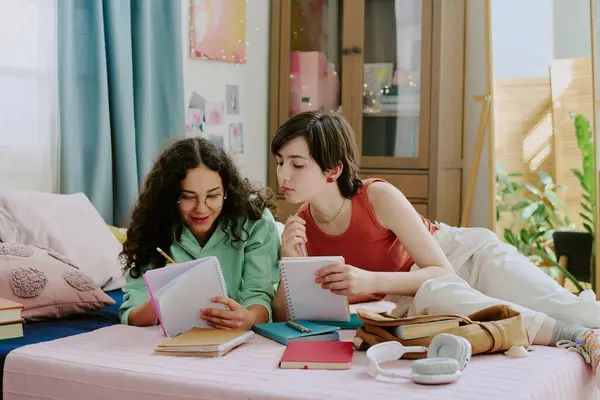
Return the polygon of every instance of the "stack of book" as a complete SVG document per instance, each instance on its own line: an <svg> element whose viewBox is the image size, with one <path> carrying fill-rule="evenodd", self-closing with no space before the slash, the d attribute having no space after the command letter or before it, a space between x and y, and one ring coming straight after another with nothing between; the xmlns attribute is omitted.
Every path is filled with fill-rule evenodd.
<svg viewBox="0 0 600 400"><path fill-rule="evenodd" d="M256 335L251 331L231 330L213 329L195 327L179 335L169 339L160 344L155 350L156 353L162 354L188 356L209 357L220 357L225 355L235 348L252 339Z"/></svg>
<svg viewBox="0 0 600 400"><path fill-rule="evenodd" d="M392 329L392 333L401 340L407 340L424 338L437 335L437 334L446 332L452 329L459 327L460 319L448 319L438 321L426 322L411 324L400 325Z"/></svg>
<svg viewBox="0 0 600 400"><path fill-rule="evenodd" d="M22 311L24 307L22 304L6 299L0 297L0 340L18 338L23 337L23 324Z"/></svg>

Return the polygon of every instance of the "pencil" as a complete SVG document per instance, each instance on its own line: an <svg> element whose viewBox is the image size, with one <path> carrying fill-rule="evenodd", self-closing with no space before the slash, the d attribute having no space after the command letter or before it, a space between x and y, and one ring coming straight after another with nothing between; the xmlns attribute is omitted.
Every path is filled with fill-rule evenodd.
<svg viewBox="0 0 600 400"><path fill-rule="evenodd" d="M301 253L303 257L307 257L308 256L307 253L306 247L305 243L300 243L300 247Z"/></svg>
<svg viewBox="0 0 600 400"><path fill-rule="evenodd" d="M302 258L303 257L308 257L305 243L300 243L299 246ZM296 216L291 214L290 214L289 217Z"/></svg>
<svg viewBox="0 0 600 400"><path fill-rule="evenodd" d="M175 264L176 262L159 247L156 247L157 251L162 255L171 263Z"/></svg>
<svg viewBox="0 0 600 400"><path fill-rule="evenodd" d="M298 331L303 332L311 333L312 331L312 330L301 325L292 321L288 321L290 320L286 321L286 325L287 325L294 329Z"/></svg>

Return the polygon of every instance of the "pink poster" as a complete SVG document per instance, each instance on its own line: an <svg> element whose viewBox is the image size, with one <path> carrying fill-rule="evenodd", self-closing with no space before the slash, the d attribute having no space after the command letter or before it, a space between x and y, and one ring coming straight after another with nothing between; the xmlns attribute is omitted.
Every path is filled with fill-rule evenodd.
<svg viewBox="0 0 600 400"><path fill-rule="evenodd" d="M235 154L243 154L243 141L244 143L243 134L243 127L242 123L229 123L229 146L231 151Z"/></svg>
<svg viewBox="0 0 600 400"><path fill-rule="evenodd" d="M246 62L246 0L190 0L190 54L192 58L210 59L242 64Z"/></svg>

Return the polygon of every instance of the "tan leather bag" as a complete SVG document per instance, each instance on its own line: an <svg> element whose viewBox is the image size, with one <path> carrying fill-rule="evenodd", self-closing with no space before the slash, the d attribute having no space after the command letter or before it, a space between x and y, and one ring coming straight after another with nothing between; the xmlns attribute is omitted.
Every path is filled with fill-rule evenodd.
<svg viewBox="0 0 600 400"><path fill-rule="evenodd" d="M472 354L491 353L505 351L514 346L529 346L529 341L522 315L507 305L497 305L482 310L466 317L452 314L440 314L401 318L395 317L388 313L377 313L364 310L358 310L357 315L364 325L357 330L354 343L358 349L365 350L371 346L386 341L397 341L406 346L428 346L433 338L433 336L418 339L402 340L390 333L390 328L410 324L435 321L458 317L460 321L459 327L444 332L463 337L469 341L472 347ZM407 353L404 358L414 359L426 357L426 353Z"/></svg>

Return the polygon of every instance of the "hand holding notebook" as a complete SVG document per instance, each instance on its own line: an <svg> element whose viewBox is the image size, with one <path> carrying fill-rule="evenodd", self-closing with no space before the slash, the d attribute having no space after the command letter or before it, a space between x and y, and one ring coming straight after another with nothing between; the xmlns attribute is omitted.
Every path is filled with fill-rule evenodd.
<svg viewBox="0 0 600 400"><path fill-rule="evenodd" d="M220 265L216 257L208 257L158 269L147 271L143 276L156 312L165 336L172 337L187 331L193 327L210 328L207 322L201 319L201 308L213 308L228 309L225 305L212 303L212 297L227 296L227 291Z"/></svg>
<svg viewBox="0 0 600 400"><path fill-rule="evenodd" d="M321 320L340 321L349 321L350 317L349 306L347 297L335 294L327 289L323 289L320 284L315 282L316 271L331 264L344 264L343 257L304 257L300 258L282 258L279 263L280 272L286 303L287 316L289 320L308 320L317 321Z"/></svg>

